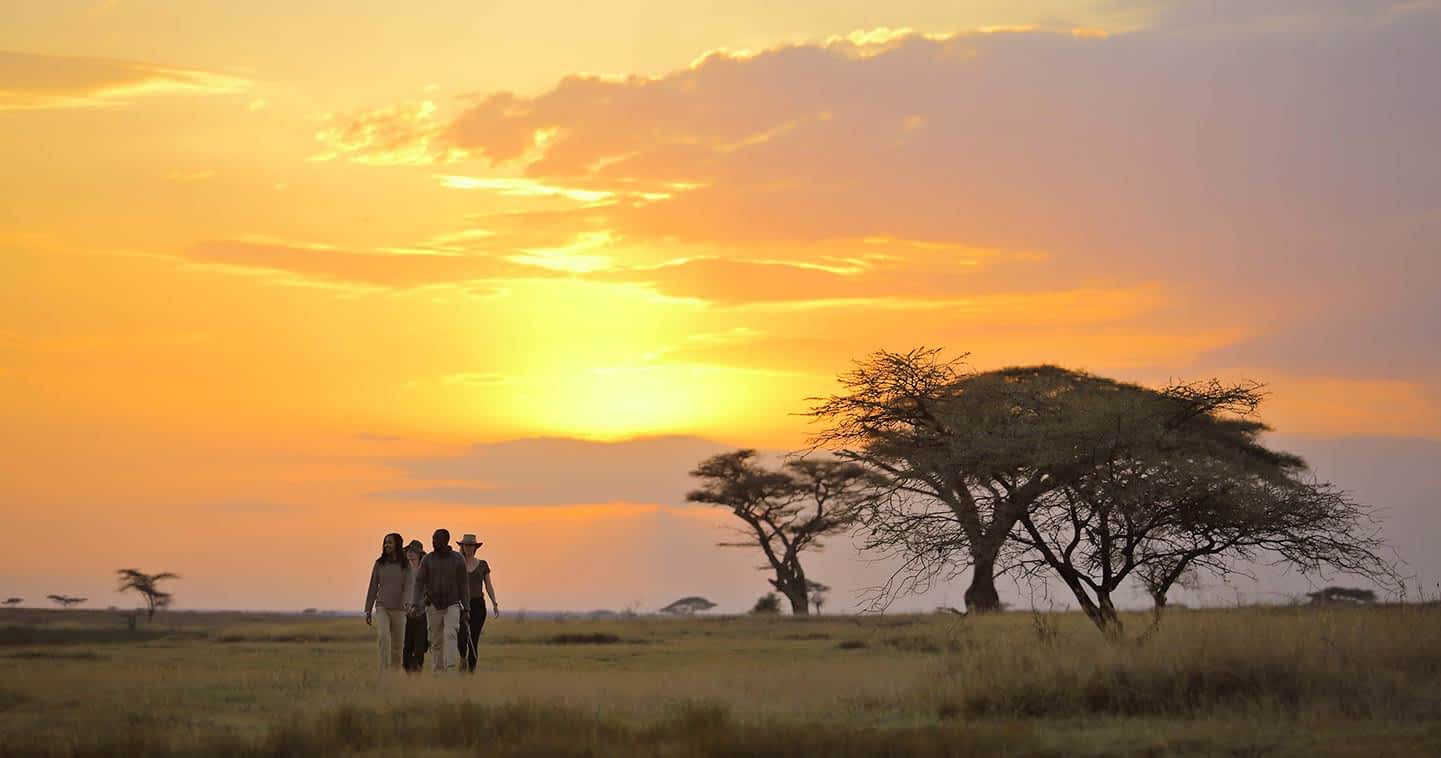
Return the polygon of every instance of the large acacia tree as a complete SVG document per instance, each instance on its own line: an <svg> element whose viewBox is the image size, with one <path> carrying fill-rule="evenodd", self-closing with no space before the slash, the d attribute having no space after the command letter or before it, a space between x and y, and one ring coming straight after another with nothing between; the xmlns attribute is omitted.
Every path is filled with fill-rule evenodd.
<svg viewBox="0 0 1441 758"><path fill-rule="evenodd" d="M1021 517L1043 496L1079 476L1095 457L1080 426L1087 420L1075 412L1080 397L1110 392L1115 382L1047 365L977 373L967 369L961 359L943 361L939 350L921 348L904 353L876 352L839 378L844 391L818 401L809 414L824 426L813 438L813 444L882 473L888 485L867 503L863 515L865 547L897 557L900 567L882 591L882 599L926 589L932 581L970 569L972 578L963 598L969 611L985 612L1001 608L994 577L1010 565L1005 554Z"/></svg>
<svg viewBox="0 0 1441 758"><path fill-rule="evenodd" d="M721 543L733 547L759 547L767 562L766 568L774 574L769 583L789 600L794 615L809 615L809 595L815 583L807 579L801 560L803 552L822 549L822 538L849 530L855 522L860 504L876 481L872 473L857 463L828 458L791 459L778 469L771 469L758 462L755 450L744 449L712 456L699 464L690 474L700 480L702 487L688 494L687 501L727 507L744 523L745 542Z"/></svg>
<svg viewBox="0 0 1441 758"><path fill-rule="evenodd" d="M943 360L936 349L917 349L906 353L876 352L839 378L844 391L817 402L810 415L825 426L813 437L814 444L882 473L888 484L862 508L865 547L897 558L899 567L882 591L882 599L927 588L933 581L971 570L971 580L964 597L968 611L989 611L1001 607L994 579L999 572L1029 568L1037 542L1012 539L1026 534L1027 516L1038 510L1050 510L1059 494L1096 480L1099 472L1127 457L1181 455L1186 441L1198 450L1223 449L1277 475L1302 464L1299 459L1271 452L1254 443L1261 426L1245 418L1259 401L1258 386L1213 383L1177 386L1164 393L1056 366L1016 367L981 373L969 371L960 360ZM1129 424L1117 431L1118 418Z"/></svg>

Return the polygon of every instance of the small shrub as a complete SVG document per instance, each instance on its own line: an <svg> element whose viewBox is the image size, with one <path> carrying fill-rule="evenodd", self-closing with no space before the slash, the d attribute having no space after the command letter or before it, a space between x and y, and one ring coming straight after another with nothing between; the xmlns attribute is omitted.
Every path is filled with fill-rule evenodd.
<svg viewBox="0 0 1441 758"><path fill-rule="evenodd" d="M562 645L569 644L615 644L623 642L622 638L617 635L609 633L565 633L548 637L545 641L546 644Z"/></svg>
<svg viewBox="0 0 1441 758"><path fill-rule="evenodd" d="M776 593L772 592L758 598L750 613L756 615L777 615L781 612L780 599Z"/></svg>

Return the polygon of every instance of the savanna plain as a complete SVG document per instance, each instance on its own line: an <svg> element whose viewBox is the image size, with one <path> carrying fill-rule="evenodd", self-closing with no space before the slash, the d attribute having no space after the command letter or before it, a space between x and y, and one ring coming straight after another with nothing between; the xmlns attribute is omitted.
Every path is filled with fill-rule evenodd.
<svg viewBox="0 0 1441 758"><path fill-rule="evenodd" d="M191 755L246 756L521 754L560 755L1441 755L1441 605L1413 604L1370 607L1294 607L1170 610L1151 634L1148 614L1127 616L1128 639L1109 642L1080 614L913 615L559 619L505 616L488 624L476 674L377 675L373 631L354 617L165 612L131 632L115 612L0 610L0 755Z"/></svg>

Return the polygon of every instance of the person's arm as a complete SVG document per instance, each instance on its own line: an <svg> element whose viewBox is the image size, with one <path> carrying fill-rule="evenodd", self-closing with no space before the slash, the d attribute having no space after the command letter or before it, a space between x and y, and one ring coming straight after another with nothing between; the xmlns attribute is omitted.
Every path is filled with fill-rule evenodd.
<svg viewBox="0 0 1441 758"><path fill-rule="evenodd" d="M419 607L424 608L429 601L428 594L428 577L430 569L431 555L429 554L422 558L415 580L415 598Z"/></svg>
<svg viewBox="0 0 1441 758"><path fill-rule="evenodd" d="M460 600L462 607L462 612L468 613L470 609L470 603L469 574L463 557L456 562L457 582L456 586L460 591Z"/></svg>
<svg viewBox="0 0 1441 758"><path fill-rule="evenodd" d="M487 570L484 575L483 581L485 590L489 596L491 601L493 614L499 616L498 604L492 582L491 576L492 572Z"/></svg>
<svg viewBox="0 0 1441 758"><path fill-rule="evenodd" d="M402 570L402 582L403 586L402 597L402 608L405 612L409 613L414 604L415 590L414 576L415 572L407 563Z"/></svg>
<svg viewBox="0 0 1441 758"><path fill-rule="evenodd" d="M369 580L365 605L365 618L367 625L371 624L373 607L376 600L379 587L379 564L373 564L371 575Z"/></svg>

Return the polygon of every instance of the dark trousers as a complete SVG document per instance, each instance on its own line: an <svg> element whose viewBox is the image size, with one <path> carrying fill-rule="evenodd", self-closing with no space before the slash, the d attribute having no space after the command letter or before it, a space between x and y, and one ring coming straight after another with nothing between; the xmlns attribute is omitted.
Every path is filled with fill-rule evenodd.
<svg viewBox="0 0 1441 758"><path fill-rule="evenodd" d="M468 671L474 672L477 664L477 644L487 617L486 605L483 598L472 598L470 602L471 607L468 626L463 622L458 640L458 644L464 665Z"/></svg>
<svg viewBox="0 0 1441 758"><path fill-rule="evenodd" d="M406 671L420 671L429 644L428 637L428 628L426 616L422 614L418 616L407 616L405 626L403 653L403 666Z"/></svg>

